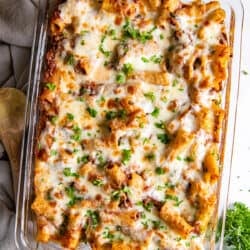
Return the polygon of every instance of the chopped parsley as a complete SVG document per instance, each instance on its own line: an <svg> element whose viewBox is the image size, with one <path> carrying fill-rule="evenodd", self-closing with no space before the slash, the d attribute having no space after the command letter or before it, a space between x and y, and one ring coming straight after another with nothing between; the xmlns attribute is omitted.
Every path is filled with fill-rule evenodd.
<svg viewBox="0 0 250 250"><path fill-rule="evenodd" d="M79 176L80 175L74 172L73 171L72 173L70 168L64 168L63 172L64 176L69 177L74 177L78 178Z"/></svg>
<svg viewBox="0 0 250 250"><path fill-rule="evenodd" d="M154 123L155 127L161 129L165 129L165 125L163 121L161 121L157 123Z"/></svg>
<svg viewBox="0 0 250 250"><path fill-rule="evenodd" d="M182 158L179 156L177 156L177 160L182 161L182 160L188 163L193 162L194 162L194 158L191 156L187 156L183 158Z"/></svg>
<svg viewBox="0 0 250 250"><path fill-rule="evenodd" d="M156 167L155 172L157 175L163 175L165 173L165 169L160 167Z"/></svg>
<svg viewBox="0 0 250 250"><path fill-rule="evenodd" d="M158 140L159 140L164 144L169 144L171 140L169 136L168 135L164 133L165 134L157 134L157 136Z"/></svg>
<svg viewBox="0 0 250 250"><path fill-rule="evenodd" d="M83 36L88 33L90 32L87 30L82 30L80 33L81 36Z"/></svg>
<svg viewBox="0 0 250 250"><path fill-rule="evenodd" d="M153 153L149 153L145 155L145 158L150 161L151 161L155 159L155 154Z"/></svg>
<svg viewBox="0 0 250 250"><path fill-rule="evenodd" d="M163 57L162 56L158 56L154 55L150 57L150 61L156 64L162 63L161 62Z"/></svg>
<svg viewBox="0 0 250 250"><path fill-rule="evenodd" d="M58 116L52 116L50 119L50 120L53 125L55 125L57 120L58 120Z"/></svg>
<svg viewBox="0 0 250 250"><path fill-rule="evenodd" d="M161 221L157 220L151 220L152 224L154 229L158 229L165 230L166 228L166 227Z"/></svg>
<svg viewBox="0 0 250 250"><path fill-rule="evenodd" d="M115 235L111 233L108 227L105 227L105 228L102 234L103 238L106 239L113 240L115 236Z"/></svg>
<svg viewBox="0 0 250 250"><path fill-rule="evenodd" d="M87 210L86 216L90 219L90 222L92 227L96 227L100 222L100 216L98 211Z"/></svg>
<svg viewBox="0 0 250 250"><path fill-rule="evenodd" d="M165 103L167 103L168 99L166 96L162 96L164 97L161 97L161 101Z"/></svg>
<svg viewBox="0 0 250 250"><path fill-rule="evenodd" d="M97 157L98 162L97 165L99 168L103 168L106 164L106 161L100 153Z"/></svg>
<svg viewBox="0 0 250 250"><path fill-rule="evenodd" d="M156 106L151 114L153 117L157 118L159 115L160 111L161 110L157 107Z"/></svg>
<svg viewBox="0 0 250 250"><path fill-rule="evenodd" d="M125 186L125 187L119 190L116 190L111 193L111 199L114 200L119 200L122 193L124 193L128 195L129 194L131 194L131 192L129 188L130 187Z"/></svg>
<svg viewBox="0 0 250 250"><path fill-rule="evenodd" d="M151 211L154 206L153 202L149 201L150 202L146 202L140 201L136 203L136 205L141 206L146 210L146 211L151 212Z"/></svg>
<svg viewBox="0 0 250 250"><path fill-rule="evenodd" d="M105 57L109 57L111 55L111 51L109 51L105 50L103 46L104 46L104 42L106 38L106 35L103 35L101 39L101 44L99 46L99 50Z"/></svg>
<svg viewBox="0 0 250 250"><path fill-rule="evenodd" d="M92 181L92 184L95 186L103 186L104 185L103 180L99 179L96 179Z"/></svg>
<svg viewBox="0 0 250 250"><path fill-rule="evenodd" d="M131 158L131 154L132 154L131 150L127 149L123 149L122 152L122 163L125 164L129 162Z"/></svg>
<svg viewBox="0 0 250 250"><path fill-rule="evenodd" d="M51 150L50 156L51 155L52 156L56 156L58 152L55 150Z"/></svg>
<svg viewBox="0 0 250 250"><path fill-rule="evenodd" d="M164 39L164 35L162 34L160 34L160 39L163 40Z"/></svg>
<svg viewBox="0 0 250 250"><path fill-rule="evenodd" d="M82 200L82 198L81 197L77 197L75 194L75 188L71 186L68 187L67 188L66 186L65 191L70 200L67 205L69 206L73 206L76 202Z"/></svg>
<svg viewBox="0 0 250 250"><path fill-rule="evenodd" d="M89 161L89 155L85 154L87 155L84 155L80 157L77 158L77 163L80 164L80 163L85 164Z"/></svg>
<svg viewBox="0 0 250 250"><path fill-rule="evenodd" d="M125 75L129 75L130 74L134 71L133 66L131 63L125 63L123 66L122 70Z"/></svg>
<svg viewBox="0 0 250 250"><path fill-rule="evenodd" d="M116 76L116 82L120 84L122 84L126 82L126 76L124 72L119 72Z"/></svg>
<svg viewBox="0 0 250 250"><path fill-rule="evenodd" d="M105 33L110 36L114 39L115 39L116 33L115 29L110 29Z"/></svg>
<svg viewBox="0 0 250 250"><path fill-rule="evenodd" d="M192 156L188 156L184 158L184 161L187 162L194 162L194 158Z"/></svg>
<svg viewBox="0 0 250 250"><path fill-rule="evenodd" d="M145 63L149 63L151 61L149 59L145 57L141 57L141 60Z"/></svg>
<svg viewBox="0 0 250 250"><path fill-rule="evenodd" d="M68 120L71 121L75 120L74 119L74 115L70 113L67 113L66 115Z"/></svg>
<svg viewBox="0 0 250 250"><path fill-rule="evenodd" d="M172 189L176 188L175 187L175 185L167 182L166 184L165 182L165 184L161 186L159 185L157 186L157 190Z"/></svg>
<svg viewBox="0 0 250 250"><path fill-rule="evenodd" d="M248 75L248 72L246 70L242 70L242 72L244 75Z"/></svg>
<svg viewBox="0 0 250 250"><path fill-rule="evenodd" d="M144 93L144 95L145 97L153 102L154 102L156 98L153 92L146 92L148 93Z"/></svg>
<svg viewBox="0 0 250 250"><path fill-rule="evenodd" d="M165 198L166 200L170 200L174 201L174 206L178 206L177 207L184 201L182 200L180 200L177 196L168 194L166 194Z"/></svg>
<svg viewBox="0 0 250 250"><path fill-rule="evenodd" d="M49 82L45 84L46 88L52 91L55 90L56 86L54 83Z"/></svg>
<svg viewBox="0 0 250 250"><path fill-rule="evenodd" d="M180 161L183 159L179 156L177 156L176 159Z"/></svg>
<svg viewBox="0 0 250 250"><path fill-rule="evenodd" d="M86 108L88 109L86 109L90 116L94 118L97 116L97 111L95 109L88 107Z"/></svg>
<svg viewBox="0 0 250 250"><path fill-rule="evenodd" d="M73 66L75 63L75 59L73 55L71 54L67 54L65 58L65 60L66 64L71 65Z"/></svg>
<svg viewBox="0 0 250 250"><path fill-rule="evenodd" d="M74 134L71 136L71 140L72 139L76 141L79 141L81 138L82 130L76 125L74 125L73 130Z"/></svg>
<svg viewBox="0 0 250 250"><path fill-rule="evenodd" d="M130 39L137 40L143 43L143 44L147 42L145 41L152 40L153 38L152 32L157 28L155 27L154 26L151 30L147 31L140 31L140 30L135 28L132 24L129 19L126 19L125 23L122 28L122 35L123 39Z"/></svg>
<svg viewBox="0 0 250 250"><path fill-rule="evenodd" d="M158 56L154 55L153 56L149 57L151 58L141 57L141 59L144 63L148 63L151 62L157 64L161 63L163 57L162 56Z"/></svg>
<svg viewBox="0 0 250 250"><path fill-rule="evenodd" d="M114 111L107 111L105 116L107 120L111 120L115 118L124 119L126 118L127 114L126 110L120 109L122 110Z"/></svg>
<svg viewBox="0 0 250 250"><path fill-rule="evenodd" d="M122 84L126 82L126 77L131 74L134 70L133 65L130 63L125 63L123 66L121 71L117 74L116 78L116 82Z"/></svg>
<svg viewBox="0 0 250 250"><path fill-rule="evenodd" d="M175 80L174 78L172 86L175 87L176 87L179 82L176 78Z"/></svg>

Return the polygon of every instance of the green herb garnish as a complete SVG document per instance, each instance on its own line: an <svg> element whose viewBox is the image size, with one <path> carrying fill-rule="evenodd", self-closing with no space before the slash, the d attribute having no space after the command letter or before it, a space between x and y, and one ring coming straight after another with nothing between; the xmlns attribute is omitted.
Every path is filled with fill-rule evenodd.
<svg viewBox="0 0 250 250"><path fill-rule="evenodd" d="M111 194L112 201L113 200L119 200L122 193L126 194L128 194L126 195L131 194L131 192L129 188L130 187L125 186L124 188L117 190L113 191Z"/></svg>
<svg viewBox="0 0 250 250"><path fill-rule="evenodd" d="M157 64L161 63L163 57L162 56L158 56L154 55L153 56L149 57L151 58L141 57L141 59L144 63L148 63L151 62Z"/></svg>
<svg viewBox="0 0 250 250"><path fill-rule="evenodd" d="M155 159L155 154L153 153L149 153L145 155L145 158L150 161L151 161Z"/></svg>
<svg viewBox="0 0 250 250"><path fill-rule="evenodd" d="M183 201L184 200L180 200L177 196L173 195L166 194L165 199L167 200L171 200L175 202L174 205L175 206L179 206Z"/></svg>
<svg viewBox="0 0 250 250"><path fill-rule="evenodd" d="M144 94L145 97L153 102L154 102L156 98L153 92L148 92Z"/></svg>
<svg viewBox="0 0 250 250"><path fill-rule="evenodd" d="M165 169L160 167L158 167L155 169L155 173L158 175L163 175L165 173Z"/></svg>
<svg viewBox="0 0 250 250"><path fill-rule="evenodd" d="M91 226L96 227L100 222L100 216L98 211L87 210L86 216L90 219L91 223Z"/></svg>
<svg viewBox="0 0 250 250"><path fill-rule="evenodd" d="M115 235L111 233L108 227L105 227L104 231L103 231L102 235L104 239L109 239L110 240L114 239Z"/></svg>
<svg viewBox="0 0 250 250"><path fill-rule="evenodd" d="M161 110L157 107L156 106L151 114L153 117L157 118L159 115L160 111Z"/></svg>
<svg viewBox="0 0 250 250"><path fill-rule="evenodd" d="M99 51L103 54L104 54L105 57L109 57L111 55L111 51L109 51L105 50L103 46L104 46L104 42L106 38L106 35L103 35L101 39L101 44L99 46Z"/></svg>
<svg viewBox="0 0 250 250"><path fill-rule="evenodd" d="M77 158L77 163L80 164L80 163L85 164L89 161L89 155L85 154L87 155L84 155L80 157Z"/></svg>
<svg viewBox="0 0 250 250"><path fill-rule="evenodd" d="M161 121L157 123L154 123L155 127L161 129L165 129L165 125L163 121Z"/></svg>
<svg viewBox="0 0 250 250"><path fill-rule="evenodd" d="M104 185L103 180L99 179L96 179L92 181L92 184L96 186L103 186Z"/></svg>
<svg viewBox="0 0 250 250"><path fill-rule="evenodd" d="M55 90L56 86L54 83L49 82L45 84L46 88L52 91Z"/></svg>
<svg viewBox="0 0 250 250"><path fill-rule="evenodd" d="M179 82L176 78L175 80L174 78L172 86L175 87L176 87Z"/></svg>
<svg viewBox="0 0 250 250"><path fill-rule="evenodd" d="M51 150L50 156L51 155L52 156L56 156L58 152L55 150Z"/></svg>
<svg viewBox="0 0 250 250"><path fill-rule="evenodd" d="M130 161L132 153L131 150L127 149L123 149L122 152L122 163L125 164Z"/></svg>
<svg viewBox="0 0 250 250"><path fill-rule="evenodd" d="M120 109L122 110L114 111L107 111L105 116L107 120L111 120L115 118L124 119L126 118L127 114L126 110Z"/></svg>
<svg viewBox="0 0 250 250"><path fill-rule="evenodd" d="M63 173L66 177L74 177L78 178L79 176L80 175L74 172L71 172L71 169L69 168L64 168Z"/></svg>
<svg viewBox="0 0 250 250"><path fill-rule="evenodd" d="M169 144L171 140L168 135L164 133L165 134L157 134L157 136L158 140L159 140L164 144Z"/></svg>
<svg viewBox="0 0 250 250"><path fill-rule="evenodd" d="M97 116L97 111L95 109L88 107L86 108L88 109L86 109L90 116L94 118Z"/></svg>
<svg viewBox="0 0 250 250"><path fill-rule="evenodd" d="M126 76L130 74L134 71L133 66L131 63L125 63L123 66L122 70L123 72Z"/></svg>
<svg viewBox="0 0 250 250"><path fill-rule="evenodd" d="M73 130L74 134L71 136L71 140L72 139L76 141L79 141L81 137L82 132L80 128L76 125L74 125Z"/></svg>
<svg viewBox="0 0 250 250"><path fill-rule="evenodd" d="M123 72L119 72L116 76L116 82L120 84L122 84L126 82L126 76Z"/></svg>
<svg viewBox="0 0 250 250"><path fill-rule="evenodd" d="M65 191L70 200L67 205L69 206L73 206L76 202L82 200L82 198L81 197L77 197L75 194L75 188L70 186L68 187L67 188L66 186Z"/></svg>
<svg viewBox="0 0 250 250"><path fill-rule="evenodd" d="M70 113L67 113L66 115L68 120L71 121L75 120L74 119L74 115Z"/></svg>
<svg viewBox="0 0 250 250"><path fill-rule="evenodd" d="M154 39L153 38L152 32L157 28L155 27L154 26L151 30L147 31L140 31L140 30L135 28L130 21L131 20L126 19L125 23L122 28L122 33L123 39L130 39L137 40L143 43L146 43L146 41Z"/></svg>
<svg viewBox="0 0 250 250"><path fill-rule="evenodd" d="M58 120L58 116L52 116L50 120L53 125L55 125L57 120Z"/></svg>
<svg viewBox="0 0 250 250"><path fill-rule="evenodd" d="M66 64L71 65L73 66L75 63L75 59L73 55L71 54L67 54L67 57L66 55L65 60Z"/></svg>

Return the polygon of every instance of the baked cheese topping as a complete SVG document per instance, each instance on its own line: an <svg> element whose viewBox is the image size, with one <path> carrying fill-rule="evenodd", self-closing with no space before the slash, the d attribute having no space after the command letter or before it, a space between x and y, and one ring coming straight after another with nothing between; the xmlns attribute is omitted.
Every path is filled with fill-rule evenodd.
<svg viewBox="0 0 250 250"><path fill-rule="evenodd" d="M66 249L75 249L82 243L88 243L92 249L150 249L204 249L209 242L205 236L212 227L217 198L218 181L220 174L220 153L219 149L224 117L221 101L230 53L224 24L225 14L217 1L206 3L195 1L189 4L182 3L177 0L116 0L67 0L60 4L51 17L49 47L45 59L43 86L40 96L40 117L36 147L35 166L35 198L32 207L37 216L38 235L36 240L44 242L57 241Z"/></svg>

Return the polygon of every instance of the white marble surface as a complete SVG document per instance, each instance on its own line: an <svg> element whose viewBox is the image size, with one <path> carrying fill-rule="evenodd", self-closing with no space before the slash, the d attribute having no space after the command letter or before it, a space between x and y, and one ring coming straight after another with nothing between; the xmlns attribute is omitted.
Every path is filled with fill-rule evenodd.
<svg viewBox="0 0 250 250"><path fill-rule="evenodd" d="M237 201L242 201L250 206L250 0L242 0L244 8L244 20L243 31L242 54L239 95L237 118L236 116L236 129L233 160L231 175L231 179L229 197L229 203ZM243 71L245 71L249 74L244 74Z"/></svg>

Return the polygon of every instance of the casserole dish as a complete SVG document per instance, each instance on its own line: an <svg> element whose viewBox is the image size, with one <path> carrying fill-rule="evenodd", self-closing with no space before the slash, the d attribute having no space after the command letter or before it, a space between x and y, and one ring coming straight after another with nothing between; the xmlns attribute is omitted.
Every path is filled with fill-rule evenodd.
<svg viewBox="0 0 250 250"><path fill-rule="evenodd" d="M23 147L30 154L23 152L21 173L20 174L20 182L18 200L18 206L20 206L17 215L17 230L18 228L18 224L21 223L21 231L20 236L16 229L17 241L21 241L28 247L33 249L37 245L46 248L46 245L39 244L32 240L36 230L36 226L33 221L33 215L30 210L30 206L32 201L34 170L34 146L35 132L38 116L38 99L40 82L42 81L42 67L44 59L44 52L46 47L48 27L48 17L51 6L49 5L48 7L42 6L38 22L41 22L41 26L38 25L39 33L35 38L33 51L38 52L34 56L36 57L35 62L31 67L30 82L30 88L28 92L28 96L29 100L32 104L32 106L28 104L29 112L26 117L27 119L28 130L27 141L25 136ZM238 86L235 84L231 84L234 75L239 69L231 71L233 65L238 62L238 67L240 58L239 56L237 60L237 52L234 45L235 44L233 39L240 39L240 36L235 36L237 27L234 19L236 14L231 7L233 1L229 4L222 2L222 6L227 14L227 18L226 23L228 36L230 44L234 49L233 53L234 59L229 65L229 75L225 90L223 93L222 104L226 111L226 125L223 130L222 146L220 150L220 163L224 165L222 178L228 177L225 181L220 182L224 184L229 179L226 170L230 171L230 166L226 165L227 156L232 154L232 145L225 142L232 141L234 124L230 127L230 121L235 115L236 102L230 97L234 92L234 97L238 92ZM217 212L214 217L214 221L207 231L207 248L214 249L214 228ZM97 116L89 109L89 114L93 117ZM160 111L155 110L150 114L155 115ZM238 11L239 19L241 21L242 13ZM72 120L74 116L70 115L69 119ZM20 193L25 196L22 198L20 197ZM52 249L52 244L47 246ZM240 9L237 5L233 7ZM183 137L188 137L185 133ZM162 137L159 138L162 142ZM128 152L123 151L128 155ZM102 47L102 53L104 50ZM219 204L225 204L224 202ZM219 198L219 193L217 195Z"/></svg>

